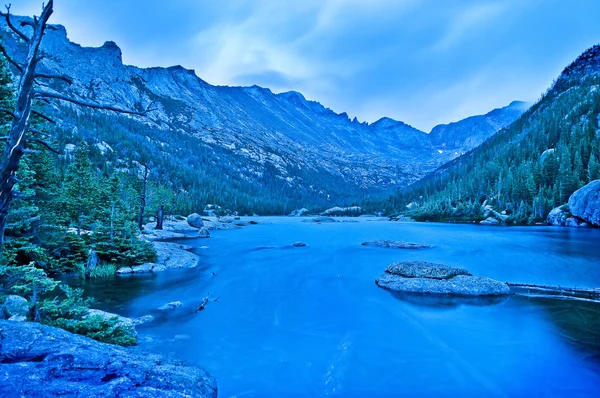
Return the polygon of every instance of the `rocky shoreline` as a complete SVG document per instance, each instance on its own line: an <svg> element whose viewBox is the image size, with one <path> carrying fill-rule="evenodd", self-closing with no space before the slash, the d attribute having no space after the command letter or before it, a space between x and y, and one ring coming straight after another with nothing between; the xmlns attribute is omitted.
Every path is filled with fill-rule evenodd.
<svg viewBox="0 0 600 398"><path fill-rule="evenodd" d="M90 397L108 396L131 397L195 397L210 398L217 397L218 388L216 380L202 368L188 365L182 362L169 360L161 356L103 343L56 328L30 322L13 322L0 320L0 396L29 396L33 394L45 396Z"/></svg>

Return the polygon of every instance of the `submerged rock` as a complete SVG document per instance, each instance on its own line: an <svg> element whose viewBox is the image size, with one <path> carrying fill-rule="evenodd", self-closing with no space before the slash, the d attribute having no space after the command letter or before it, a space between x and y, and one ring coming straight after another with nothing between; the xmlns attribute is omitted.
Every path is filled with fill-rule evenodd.
<svg viewBox="0 0 600 398"><path fill-rule="evenodd" d="M193 213L188 216L186 220L189 226L200 229L204 226L204 224L202 218L199 214L195 213Z"/></svg>
<svg viewBox="0 0 600 398"><path fill-rule="evenodd" d="M172 361L155 354L140 353L133 350L98 342L85 337L69 333L63 330L30 322L14 322L0 321L0 369L0 396L29 396L34 393L45 396L86 397L199 397L210 398L217 397L217 384L215 379L202 368L190 366L179 361Z"/></svg>
<svg viewBox="0 0 600 398"><path fill-rule="evenodd" d="M369 241L361 243L364 246L369 246L390 248L405 249L421 249L433 247L431 245L400 241L388 240L376 240L374 241Z"/></svg>
<svg viewBox="0 0 600 398"><path fill-rule="evenodd" d="M595 226L600 226L600 180L595 180L586 185L573 193L569 199L568 203L570 211L573 215L585 221L586 222Z"/></svg>
<svg viewBox="0 0 600 398"><path fill-rule="evenodd" d="M320 217L316 217L311 219L307 219L303 220L303 222L307 222L324 223L333 223L338 222L333 218L331 217L321 216Z"/></svg>
<svg viewBox="0 0 600 398"><path fill-rule="evenodd" d="M297 247L306 247L307 245L303 242L296 242L292 244L294 245L292 246Z"/></svg>
<svg viewBox="0 0 600 398"><path fill-rule="evenodd" d="M547 221L550 225L558 226L577 227L585 227L589 225L581 220L575 217L570 213L568 205L564 205L559 207L555 208L548 214Z"/></svg>
<svg viewBox="0 0 600 398"><path fill-rule="evenodd" d="M466 296L494 296L511 294L507 284L490 278L470 275L466 269L419 261L392 263L376 281L376 285L389 290L408 293L433 294L440 294Z"/></svg>
<svg viewBox="0 0 600 398"><path fill-rule="evenodd" d="M173 301L175 302L171 302L167 303L160 307L158 309L162 311L175 309L180 307L184 304L181 303L181 301Z"/></svg>

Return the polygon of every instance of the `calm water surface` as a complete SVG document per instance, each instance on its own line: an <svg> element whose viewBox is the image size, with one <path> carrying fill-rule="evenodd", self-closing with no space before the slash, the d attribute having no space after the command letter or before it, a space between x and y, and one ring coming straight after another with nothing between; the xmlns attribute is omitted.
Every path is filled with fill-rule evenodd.
<svg viewBox="0 0 600 398"><path fill-rule="evenodd" d="M435 299L398 296L375 286L374 280L391 261L424 260L465 267L473 273L507 281L590 287L600 286L600 231L537 227L511 228L421 223L397 223L361 218L355 223L318 224L304 223L299 218L256 218L270 224L249 226L236 231L215 231L210 239L185 241L201 259L197 269L173 270L154 275L117 278L89 283L85 289L100 300L99 307L127 316L156 315L156 321L140 328L141 346L205 367L217 378L221 397L426 396L508 397L519 396L559 397L596 396L600 394L600 306L591 303L519 297L491 301ZM376 239L395 239L436 245L431 249L415 251L362 247L361 242ZM185 306L167 314L159 314L155 308L179 299ZM199 314L193 312L207 293L220 300L211 303ZM290 246L295 241L304 241L308 247L298 248Z"/></svg>

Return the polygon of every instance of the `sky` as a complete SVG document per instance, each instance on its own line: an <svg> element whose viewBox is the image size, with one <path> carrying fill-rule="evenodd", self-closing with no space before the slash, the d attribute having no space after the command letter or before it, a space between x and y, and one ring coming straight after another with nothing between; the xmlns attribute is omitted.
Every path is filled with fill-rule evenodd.
<svg viewBox="0 0 600 398"><path fill-rule="evenodd" d="M345 112L361 121L373 122L384 116L400 120L427 132L435 125L454 121L506 105L514 100L537 101L566 66L586 49L600 42L600 0L247 0L55 0L55 11L50 22L66 26L70 40L85 46L99 46L111 39L122 49L124 63L143 67L180 65L194 70L200 78L214 85L257 85L270 88L274 92L299 91L308 99L317 101L339 113ZM40 14L42 0L12 0L12 13L22 15Z"/></svg>

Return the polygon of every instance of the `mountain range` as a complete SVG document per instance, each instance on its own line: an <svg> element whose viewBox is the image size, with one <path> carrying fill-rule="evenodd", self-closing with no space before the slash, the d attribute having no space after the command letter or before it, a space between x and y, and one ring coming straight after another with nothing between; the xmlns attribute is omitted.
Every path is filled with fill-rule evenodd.
<svg viewBox="0 0 600 398"><path fill-rule="evenodd" d="M221 203L253 190L252 185L266 185L268 191L285 192L284 196L297 198L298 205L312 206L316 198L335 204L344 204L364 195L406 186L419 180L449 161L471 150L519 117L529 105L516 101L505 107L449 124L437 126L428 134L400 121L384 118L372 123L360 122L344 113L337 113L297 92L274 93L268 89L256 86L246 87L213 86L199 78L194 71L178 66L163 68L140 68L123 64L121 50L113 41L96 48L83 47L69 40L65 27L54 24L43 39L43 51L53 55L43 60L42 67L49 72L60 72L73 77L73 85L54 86L77 97L101 103L115 103L124 108L138 109L152 102L155 109L150 117L118 116L106 112L77 109L68 105L50 106L60 120L61 146L76 144L83 137L117 152L105 159L112 163L139 162L161 164L160 158L173 157L176 161L164 161L158 177L181 185L177 188L189 191L194 186L208 185L207 179L219 179L235 188L226 198L213 194L213 200ZM22 49L3 21L0 25L6 46L15 54ZM204 190L202 195L211 195L212 190ZM27 17L14 17L17 23Z"/></svg>

